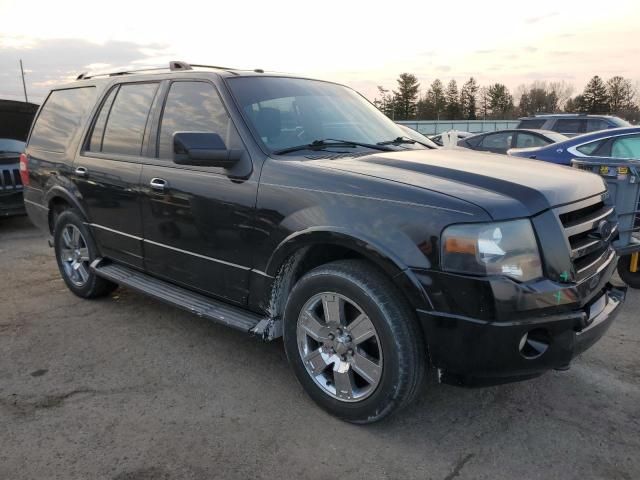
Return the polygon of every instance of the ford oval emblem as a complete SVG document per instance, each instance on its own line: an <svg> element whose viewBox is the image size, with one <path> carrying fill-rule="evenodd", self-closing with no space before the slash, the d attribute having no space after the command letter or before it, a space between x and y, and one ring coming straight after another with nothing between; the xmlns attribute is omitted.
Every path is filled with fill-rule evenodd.
<svg viewBox="0 0 640 480"><path fill-rule="evenodd" d="M598 225L598 234L602 240L606 240L605 241L609 239L612 233L613 229L612 223L607 220L602 220Z"/></svg>
<svg viewBox="0 0 640 480"><path fill-rule="evenodd" d="M599 274L595 274L589 282L589 288L591 289L595 289L598 285L600 280L600 276Z"/></svg>

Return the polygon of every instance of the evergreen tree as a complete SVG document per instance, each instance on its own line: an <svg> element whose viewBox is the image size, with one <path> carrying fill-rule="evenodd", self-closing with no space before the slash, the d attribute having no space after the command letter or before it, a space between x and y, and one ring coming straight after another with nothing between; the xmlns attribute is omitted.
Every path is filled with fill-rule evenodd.
<svg viewBox="0 0 640 480"><path fill-rule="evenodd" d="M587 84L582 94L581 110L587 113L596 114L609 113L609 100L606 85L600 77L596 75Z"/></svg>
<svg viewBox="0 0 640 480"><path fill-rule="evenodd" d="M479 87L476 81L473 77L471 77L462 87L460 95L460 105L461 115L463 119L474 120L477 118L476 112L477 106L477 99Z"/></svg>
<svg viewBox="0 0 640 480"><path fill-rule="evenodd" d="M428 110L428 118L430 119L439 120L444 110L446 103L444 89L442 82L438 79L435 79L431 84L427 93L425 101L426 101L426 106Z"/></svg>
<svg viewBox="0 0 640 480"><path fill-rule="evenodd" d="M408 73L402 73L397 80L398 86L398 90L393 91L394 95L395 111L396 113L395 120L406 120L411 118L415 118L419 88L419 84L416 76Z"/></svg>
<svg viewBox="0 0 640 480"><path fill-rule="evenodd" d="M454 120L459 118L460 107L458 90L456 81L453 78L449 83L446 90L445 95L446 107L445 107L447 116L449 119Z"/></svg>
<svg viewBox="0 0 640 480"><path fill-rule="evenodd" d="M488 101L492 116L495 118L510 118L513 116L514 110L513 98L505 85L499 83L495 83L488 88Z"/></svg>

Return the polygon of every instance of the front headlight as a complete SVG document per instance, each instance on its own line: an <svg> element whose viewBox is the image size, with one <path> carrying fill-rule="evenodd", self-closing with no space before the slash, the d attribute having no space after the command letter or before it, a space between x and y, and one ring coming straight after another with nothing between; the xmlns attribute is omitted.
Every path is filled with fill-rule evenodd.
<svg viewBox="0 0 640 480"><path fill-rule="evenodd" d="M447 271L480 275L503 275L519 281L527 281L542 276L541 262L537 243L531 222L527 219L484 224L474 224L454 225L445 229L442 236L442 268Z"/></svg>

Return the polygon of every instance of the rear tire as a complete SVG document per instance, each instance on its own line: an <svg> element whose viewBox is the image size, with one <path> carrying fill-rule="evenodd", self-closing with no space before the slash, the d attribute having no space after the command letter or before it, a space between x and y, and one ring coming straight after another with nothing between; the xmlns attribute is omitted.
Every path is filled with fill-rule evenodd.
<svg viewBox="0 0 640 480"><path fill-rule="evenodd" d="M60 213L56 218L54 229L54 246L56 258L61 275L67 286L75 295L84 298L95 298L105 296L115 289L118 285L99 277L90 269L90 265L97 256L97 248L90 231L77 211L73 209L68 209Z"/></svg>
<svg viewBox="0 0 640 480"><path fill-rule="evenodd" d="M640 269L636 272L630 272L631 260L631 255L626 255L619 258L617 266L618 273L621 278L626 284L632 288L636 289L640 289Z"/></svg>
<svg viewBox="0 0 640 480"><path fill-rule="evenodd" d="M422 385L426 367L424 340L413 311L392 282L376 268L360 260L343 260L320 266L305 274L295 285L288 299L284 316L284 343L287 356L297 378L310 397L326 411L345 421L362 424L378 421L412 401Z"/></svg>

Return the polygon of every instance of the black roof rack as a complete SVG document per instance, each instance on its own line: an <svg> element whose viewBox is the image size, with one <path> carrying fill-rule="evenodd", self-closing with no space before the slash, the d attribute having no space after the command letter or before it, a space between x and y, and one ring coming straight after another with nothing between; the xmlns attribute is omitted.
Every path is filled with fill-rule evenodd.
<svg viewBox="0 0 640 480"><path fill-rule="evenodd" d="M228 71L232 73L236 70L243 70L235 68L221 66L198 64L192 64L182 61L170 61L168 67L165 66L151 67L141 69L116 71L116 72L90 74L87 72L82 72L75 80L80 80L104 76L110 77L137 73L141 72L160 71L165 70L176 71L193 70L193 68L208 68ZM260 69L255 69L254 72L259 73L264 73L264 70Z"/></svg>

